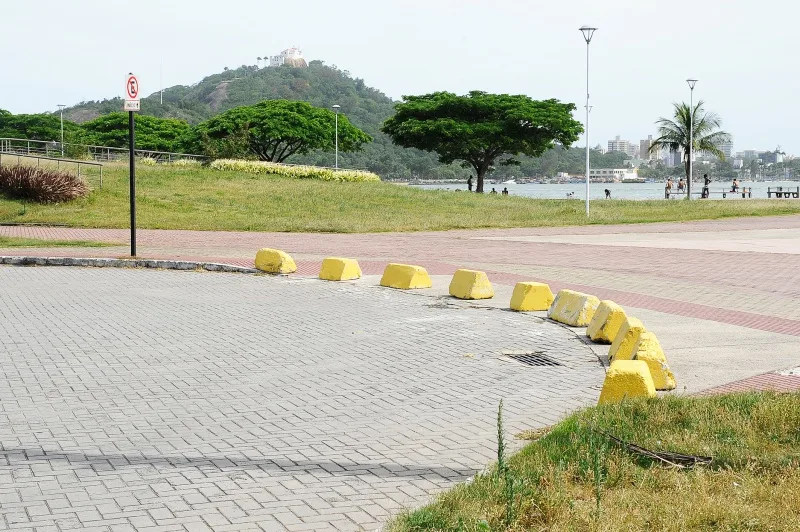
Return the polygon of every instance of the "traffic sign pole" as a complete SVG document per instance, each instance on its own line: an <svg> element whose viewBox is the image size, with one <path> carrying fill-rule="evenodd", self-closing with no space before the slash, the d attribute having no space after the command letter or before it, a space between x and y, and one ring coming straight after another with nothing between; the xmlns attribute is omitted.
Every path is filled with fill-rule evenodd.
<svg viewBox="0 0 800 532"><path fill-rule="evenodd" d="M130 184L130 220L131 242L131 257L136 257L136 209L135 186L135 127L134 112L140 110L140 91L138 78L130 72L126 78L125 87L125 97L124 110L129 112L129 166L130 176L129 180Z"/></svg>
<svg viewBox="0 0 800 532"><path fill-rule="evenodd" d="M136 257L136 207L135 184L135 131L134 112L129 110L129 155L130 177L130 220L131 242L131 257Z"/></svg>

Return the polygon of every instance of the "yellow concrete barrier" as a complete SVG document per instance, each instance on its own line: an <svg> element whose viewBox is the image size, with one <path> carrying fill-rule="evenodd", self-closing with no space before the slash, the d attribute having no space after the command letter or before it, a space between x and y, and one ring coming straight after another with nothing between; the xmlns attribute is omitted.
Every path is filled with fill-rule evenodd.
<svg viewBox="0 0 800 532"><path fill-rule="evenodd" d="M491 299L494 295L494 290L485 273L481 271L463 269L459 269L454 274L449 287L449 294L454 297L461 299L473 300L482 299Z"/></svg>
<svg viewBox="0 0 800 532"><path fill-rule="evenodd" d="M418 266L391 263L385 269L379 285L383 286L401 289L408 289L429 288L432 286L432 282L425 268Z"/></svg>
<svg viewBox="0 0 800 532"><path fill-rule="evenodd" d="M656 397L656 391L647 363L639 360L619 360L612 363L605 377L598 404L611 403L618 403L625 399L631 399L641 397Z"/></svg>
<svg viewBox="0 0 800 532"><path fill-rule="evenodd" d="M571 326L580 327L584 327L589 325L600 303L597 297L570 290L560 290L556 296L548 312L548 318Z"/></svg>
<svg viewBox="0 0 800 532"><path fill-rule="evenodd" d="M623 309L612 301L604 300L601 301L587 330L587 336L592 340L599 343L612 343L627 317Z"/></svg>
<svg viewBox="0 0 800 532"><path fill-rule="evenodd" d="M319 276L320 279L334 281L341 281L359 279L362 274L361 270L357 261L353 259L333 257L324 258Z"/></svg>
<svg viewBox="0 0 800 532"><path fill-rule="evenodd" d="M609 361L620 360L632 360L635 353L634 349L642 333L646 332L646 329L640 320L632 317L628 317L620 328L612 343L609 353Z"/></svg>
<svg viewBox="0 0 800 532"><path fill-rule="evenodd" d="M515 285L510 304L510 309L518 311L547 311L554 301L554 297L548 284L533 282L520 282Z"/></svg>
<svg viewBox="0 0 800 532"><path fill-rule="evenodd" d="M634 349L635 353L634 360L639 360L647 363L656 390L672 390L676 388L676 382L673 374L668 366L667 361L660 344L655 334L651 332L643 332L639 337L638 341Z"/></svg>
<svg viewBox="0 0 800 532"><path fill-rule="evenodd" d="M258 251L255 260L255 264L256 268L264 272L286 274L295 272L297 269L295 262L287 253L279 250L267 248L263 248Z"/></svg>

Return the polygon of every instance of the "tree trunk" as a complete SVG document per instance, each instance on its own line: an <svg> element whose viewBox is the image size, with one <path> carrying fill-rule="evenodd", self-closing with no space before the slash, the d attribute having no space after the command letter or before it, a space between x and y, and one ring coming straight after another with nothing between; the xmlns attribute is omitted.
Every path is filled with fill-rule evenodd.
<svg viewBox="0 0 800 532"><path fill-rule="evenodd" d="M486 172L486 170L482 168L478 168L476 171L477 174L476 193L484 193L484 179Z"/></svg>

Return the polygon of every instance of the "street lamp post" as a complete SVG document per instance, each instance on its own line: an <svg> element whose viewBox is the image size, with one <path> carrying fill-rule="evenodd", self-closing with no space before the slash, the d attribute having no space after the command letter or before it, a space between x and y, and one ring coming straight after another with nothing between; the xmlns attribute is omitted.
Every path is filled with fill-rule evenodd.
<svg viewBox="0 0 800 532"><path fill-rule="evenodd" d="M687 79L686 81L690 88L690 124L689 162L689 173L687 181L687 196L688 200L692 200L691 192L691 188L693 173L693 123L694 119L693 98L693 90L698 80L694 79Z"/></svg>
<svg viewBox="0 0 800 532"><path fill-rule="evenodd" d="M331 107L335 110L335 168L338 169L338 116L340 108L340 105L336 104Z"/></svg>
<svg viewBox="0 0 800 532"><path fill-rule="evenodd" d="M589 45L592 39L593 35L597 28L586 26L580 28L587 45L586 60L586 117L585 128L586 150L586 215L589 216L590 210L589 196L590 192L590 164L589 131L589 114L590 110L589 103Z"/></svg>
<svg viewBox="0 0 800 532"><path fill-rule="evenodd" d="M62 159L64 156L64 132L63 113L63 109L67 106L63 104L58 104L60 112L60 121L61 137L61 141L60 146Z"/></svg>

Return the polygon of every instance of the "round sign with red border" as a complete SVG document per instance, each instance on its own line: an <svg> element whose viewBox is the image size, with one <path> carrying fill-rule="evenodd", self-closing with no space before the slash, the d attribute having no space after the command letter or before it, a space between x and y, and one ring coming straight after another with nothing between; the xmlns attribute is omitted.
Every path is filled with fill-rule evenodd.
<svg viewBox="0 0 800 532"><path fill-rule="evenodd" d="M140 92L138 79L135 75L129 74L126 81L126 99L131 100L139 100L139 92Z"/></svg>

